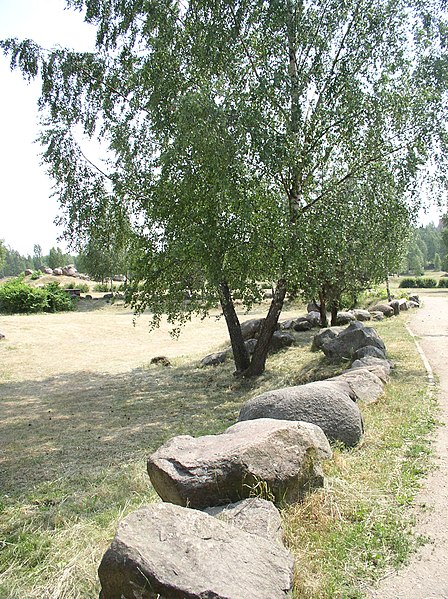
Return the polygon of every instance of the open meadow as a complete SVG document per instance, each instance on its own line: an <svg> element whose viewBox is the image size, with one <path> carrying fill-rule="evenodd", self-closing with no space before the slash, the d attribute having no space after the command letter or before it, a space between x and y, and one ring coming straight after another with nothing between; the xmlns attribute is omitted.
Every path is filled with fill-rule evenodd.
<svg viewBox="0 0 448 599"><path fill-rule="evenodd" d="M7 599L90 599L98 596L97 567L121 517L143 504L157 500L146 473L146 456L168 439L179 434L197 435L219 433L235 422L242 402L269 389L325 378L340 371L341 366L328 365L323 355L310 352L312 332L302 333L296 346L269 358L266 372L256 380L235 380L231 362L215 368L199 368L199 359L228 344L224 320L213 317L188 323L177 341L170 337L168 324L149 334L145 314L133 325L133 313L119 304L95 303L96 309L56 314L0 316L0 330L7 336L0 343L0 597ZM388 568L404 561L419 542L412 534L412 513L407 509L418 487L418 478L427 470L430 451L428 435L435 425L435 407L415 345L404 327L406 315L375 324L396 367L381 401L363 409L366 433L361 444L353 450L335 448L333 459L325 465L326 486L301 504L282 510L287 541L297 560L294 598L361 597L363 588ZM166 355L173 366L150 365L151 357ZM298 315L299 309L289 309L281 318ZM266 307L242 317L250 319Z"/></svg>

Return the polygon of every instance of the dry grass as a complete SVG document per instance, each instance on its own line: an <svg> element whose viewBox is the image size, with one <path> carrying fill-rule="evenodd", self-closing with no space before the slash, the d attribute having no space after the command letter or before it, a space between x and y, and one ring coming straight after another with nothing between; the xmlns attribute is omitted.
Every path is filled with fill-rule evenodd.
<svg viewBox="0 0 448 599"><path fill-rule="evenodd" d="M189 323L178 342L170 337L168 324L149 335L145 315L133 329L131 312L116 305L103 306L93 312L0 317L0 328L7 338L0 343L0 490L0 597L7 599L85 599L98 596L97 566L121 516L156 497L145 472L145 456L177 433L197 435L220 432L235 422L240 406L248 398L267 389L323 378L338 371L321 357L309 351L311 334L301 334L299 345L270 358L266 373L254 382L235 379L231 362L215 369L198 369L198 358L228 341L224 321L213 318ZM290 546L298 558L295 597L350 597L340 589L357 589L364 560L364 577L371 574L371 562L359 548L361 542L372 552L368 537L377 538L367 525L374 510L378 510L380 521L386 513L398 517L392 505L406 504L414 489L402 477L403 455L419 432L400 423L412 408L415 422L423 417L418 404L425 392L423 370L399 319L378 325L399 367L385 399L365 413L367 433L361 447L351 451L336 451L334 460L327 467L328 487L301 506L284 510ZM151 357L162 354L170 358L174 367L149 366ZM356 539L341 545L340 540L354 535L350 527L357 518L364 524ZM397 550L388 545L382 565L390 563Z"/></svg>

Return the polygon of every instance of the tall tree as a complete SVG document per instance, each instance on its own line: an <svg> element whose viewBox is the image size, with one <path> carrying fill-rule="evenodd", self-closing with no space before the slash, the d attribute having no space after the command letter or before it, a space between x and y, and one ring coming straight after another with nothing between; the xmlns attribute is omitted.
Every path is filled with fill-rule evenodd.
<svg viewBox="0 0 448 599"><path fill-rule="evenodd" d="M1 272L4 266L6 260L7 250L4 244L4 241L0 239L0 272Z"/></svg>
<svg viewBox="0 0 448 599"><path fill-rule="evenodd" d="M44 50L31 41L4 40L1 44L13 67L19 67L27 78L41 74L44 158L55 181L68 236L86 240L93 237L99 219L108 211L125 210L132 225L135 285L129 298L137 311L152 307L155 325L164 311L172 321L185 321L193 312L204 313L219 299L229 329L237 370L251 376L263 371L268 347L290 283L304 259L301 225L311 211L322 203L335 209L346 201L348 184L372 185L387 168L397 198L418 196L418 173L430 156L443 163L445 50L443 16L436 1L404 0L284 0L193 0L187 3L163 0L67 0L68 6L85 11L86 20L98 27L96 53L82 54L65 49ZM244 345L232 297L238 293L247 307L260 298L259 281L276 279L274 296L251 362ZM98 136L110 150L108 166L99 168L87 159L76 139L80 128L90 137ZM190 286L190 301L185 305L185 285Z"/></svg>
<svg viewBox="0 0 448 599"><path fill-rule="evenodd" d="M43 264L43 260L42 249L40 245L36 243L33 247L33 264L35 269L38 270L42 268Z"/></svg>
<svg viewBox="0 0 448 599"><path fill-rule="evenodd" d="M362 186L349 185L345 191L346 197L339 204L317 205L312 208L303 224L302 237L306 245L304 252L307 256L307 261L297 274L297 281L306 299L315 298L319 300L323 325L327 327L327 310L331 312L332 318L331 324L335 326L338 309L343 307L343 301L355 304L359 293L375 284L385 281L389 273L397 270L403 257L406 246L405 241L410 232L410 215L404 198L395 197L393 188L388 188L387 177L366 188Z"/></svg>

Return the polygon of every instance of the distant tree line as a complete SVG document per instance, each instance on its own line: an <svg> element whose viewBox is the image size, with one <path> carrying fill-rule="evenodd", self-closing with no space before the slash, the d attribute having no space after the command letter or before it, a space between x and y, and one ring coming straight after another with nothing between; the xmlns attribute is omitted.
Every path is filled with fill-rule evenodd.
<svg viewBox="0 0 448 599"><path fill-rule="evenodd" d="M17 276L22 273L27 269L40 270L46 267L52 268L52 269L64 266L68 264L76 264L77 257L63 252L59 247L51 248L48 255L43 255L41 245L35 244L33 250L33 255L22 255L16 250L6 245L0 239L0 277Z"/></svg>
<svg viewBox="0 0 448 599"><path fill-rule="evenodd" d="M117 233L112 230L107 235L103 232L92 240L76 255L65 253L58 247L52 247L47 255L43 254L41 246L37 244L34 245L33 254L25 256L5 244L0 239L0 277L18 276L27 269L31 269L35 271L42 270L47 267L52 269L59 268L73 263L78 271L89 275L92 279L103 282L110 279L119 274L128 276L129 264L129 257L126 243L119 238Z"/></svg>
<svg viewBox="0 0 448 599"><path fill-rule="evenodd" d="M409 239L408 250L404 258L400 268L400 274L411 274L415 276L422 276L425 270L448 270L448 215L445 215L438 226L431 224L413 229Z"/></svg>

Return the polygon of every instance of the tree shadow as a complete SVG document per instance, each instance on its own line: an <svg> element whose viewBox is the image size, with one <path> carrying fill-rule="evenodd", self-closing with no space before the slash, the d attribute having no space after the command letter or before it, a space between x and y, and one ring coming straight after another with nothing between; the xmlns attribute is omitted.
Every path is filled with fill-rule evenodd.
<svg viewBox="0 0 448 599"><path fill-rule="evenodd" d="M232 365L228 364L216 369L201 369L194 367L169 368L158 366L139 368L127 373L116 375L87 372L59 375L39 381L31 380L18 383L5 383L0 386L1 401L0 406L0 487L5 494L25 493L40 483L61 477L90 475L97 470L137 458L142 459L172 436L183 434L197 435L218 433L236 422L240 406L255 385L255 381L239 381L232 378Z"/></svg>

